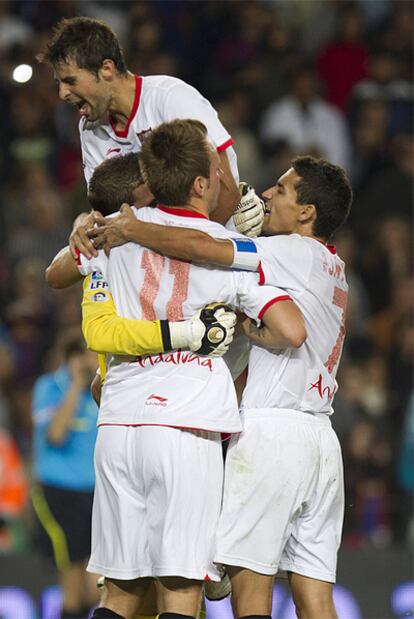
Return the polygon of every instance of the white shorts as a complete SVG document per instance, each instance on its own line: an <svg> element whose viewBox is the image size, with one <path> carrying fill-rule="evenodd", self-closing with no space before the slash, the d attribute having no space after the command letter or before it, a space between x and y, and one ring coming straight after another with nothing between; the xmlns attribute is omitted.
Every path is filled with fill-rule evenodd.
<svg viewBox="0 0 414 619"><path fill-rule="evenodd" d="M246 568L265 575L274 575L281 569L324 581L335 582L337 556L342 530L344 503L343 470L340 445L327 415L314 415L287 410L255 409L246 412L243 416L244 430L240 435L232 437L227 454L225 476L223 507L217 537L216 562Z"/></svg>
<svg viewBox="0 0 414 619"><path fill-rule="evenodd" d="M92 519L92 547L88 570L112 578L128 580L143 577L179 576L202 581L207 574L213 580L220 580L213 562L214 544L222 498L223 468L220 434L202 431L184 430L161 426L103 426L99 428L95 451L95 467L96 479Z"/></svg>

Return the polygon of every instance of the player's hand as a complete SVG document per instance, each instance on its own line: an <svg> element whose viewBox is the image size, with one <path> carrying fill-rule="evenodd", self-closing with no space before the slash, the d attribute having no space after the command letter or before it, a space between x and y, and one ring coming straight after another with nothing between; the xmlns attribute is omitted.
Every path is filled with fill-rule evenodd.
<svg viewBox="0 0 414 619"><path fill-rule="evenodd" d="M91 228L96 223L94 222L104 220L104 218L99 211L92 211L88 213L81 213L75 220L73 224L73 228L69 238L69 246L72 257L76 260L77 258L77 251L86 256L86 258L90 259L94 256L98 256L98 253L87 234L87 230Z"/></svg>
<svg viewBox="0 0 414 619"><path fill-rule="evenodd" d="M239 232L250 237L258 236L261 231L263 223L265 211L265 206L263 201L256 193L253 187L245 182L241 182L239 185L239 190L241 198L238 206L233 216L233 220L236 227Z"/></svg>
<svg viewBox="0 0 414 619"><path fill-rule="evenodd" d="M128 242L131 225L137 222L134 212L127 203L122 204L119 212L116 217L106 218L102 221L96 222L98 225L88 230L87 235L92 242L95 249L104 249L107 256L113 247L120 246Z"/></svg>
<svg viewBox="0 0 414 619"><path fill-rule="evenodd" d="M190 345L190 350L199 354L217 357L223 356L227 351L233 339L234 331L237 319L236 315L229 306L223 303L210 303L203 307L189 322L192 335L192 339Z"/></svg>

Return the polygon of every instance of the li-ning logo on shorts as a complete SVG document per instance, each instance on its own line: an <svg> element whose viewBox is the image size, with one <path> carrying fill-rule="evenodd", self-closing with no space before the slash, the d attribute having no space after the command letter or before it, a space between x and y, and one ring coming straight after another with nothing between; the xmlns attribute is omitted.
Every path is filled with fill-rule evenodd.
<svg viewBox="0 0 414 619"><path fill-rule="evenodd" d="M152 129L150 128L146 130L144 130L136 134L141 144L143 144L143 143L148 136L152 131Z"/></svg>
<svg viewBox="0 0 414 619"><path fill-rule="evenodd" d="M166 407L168 402L168 398L164 398L164 397L153 394L151 394L147 399L145 403L145 405L157 406Z"/></svg>

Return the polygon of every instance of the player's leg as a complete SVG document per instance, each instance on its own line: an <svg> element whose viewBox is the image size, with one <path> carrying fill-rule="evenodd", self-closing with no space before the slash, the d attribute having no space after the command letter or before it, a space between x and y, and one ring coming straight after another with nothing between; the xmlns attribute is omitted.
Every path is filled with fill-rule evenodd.
<svg viewBox="0 0 414 619"><path fill-rule="evenodd" d="M128 580L121 580L105 577L105 585L99 606L92 617L94 619L101 616L104 617L107 610L117 614L125 619L135 619L140 602L144 599L153 579L148 578L144 578Z"/></svg>
<svg viewBox="0 0 414 619"><path fill-rule="evenodd" d="M157 588L157 596L159 613L161 617L166 614L173 614L190 617L197 617L200 608L202 589L202 582L200 581L177 577L163 577L158 579Z"/></svg>
<svg viewBox="0 0 414 619"><path fill-rule="evenodd" d="M138 427L99 427L95 450L95 462L96 480L92 519L92 536L91 555L88 566L88 571L105 575L105 583L100 604L93 615L93 619L108 616L113 612L125 619L135 619L137 608L144 598L151 583L152 570L147 550L145 499L143 489L143 480Z"/></svg>
<svg viewBox="0 0 414 619"><path fill-rule="evenodd" d="M232 579L233 601L236 616L267 616L271 613L272 593L274 577L278 571L285 546L290 537L293 523L300 513L314 485L315 469L320 461L317 443L308 439L307 424L302 427L301 414L293 411L256 411L244 413L244 432L231 440L226 461L223 505L217 537L216 561L225 565Z"/></svg>
<svg viewBox="0 0 414 619"><path fill-rule="evenodd" d="M219 575L213 563L214 543L221 503L223 468L220 434L153 426L141 428L145 438L145 476L153 480L148 489L147 502L149 550L155 575L159 583L157 587L158 598L157 605L161 614L170 613L195 617L199 611L202 584L207 573L212 580L219 580Z"/></svg>
<svg viewBox="0 0 414 619"><path fill-rule="evenodd" d="M288 575L293 599L295 606L298 619L338 619L333 600L333 584L331 583L289 572Z"/></svg>
<svg viewBox="0 0 414 619"><path fill-rule="evenodd" d="M253 615L258 616L267 617L271 615L272 607L272 598L274 581L275 577L267 575L260 574L244 568L239 568L232 566L227 566L232 585L232 600L233 610L235 617L239 618Z"/></svg>
<svg viewBox="0 0 414 619"><path fill-rule="evenodd" d="M337 619L333 598L333 585L335 581L337 556L341 536L344 500L342 461L339 443L327 419L321 418L325 423L315 424L309 428L309 438L319 442L320 452L317 482L300 517L294 522L291 535L280 562L281 569L285 569L288 573L297 614L300 619Z"/></svg>

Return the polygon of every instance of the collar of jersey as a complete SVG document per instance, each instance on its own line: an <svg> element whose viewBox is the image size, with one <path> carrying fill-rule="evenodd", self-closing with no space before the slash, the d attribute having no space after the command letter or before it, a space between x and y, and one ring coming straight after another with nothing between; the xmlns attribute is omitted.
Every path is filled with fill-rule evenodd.
<svg viewBox="0 0 414 619"><path fill-rule="evenodd" d="M325 244L325 246L331 254L337 254L337 251L336 246L332 245Z"/></svg>
<svg viewBox="0 0 414 619"><path fill-rule="evenodd" d="M135 116L139 106L141 95L143 78L134 74L136 87L135 88L135 95L132 109L125 128L121 131L116 131L113 119L111 115L109 115L109 120L112 128L116 136L124 138L128 136L129 127L132 121Z"/></svg>
<svg viewBox="0 0 414 619"><path fill-rule="evenodd" d="M201 213L181 208L169 207L161 204L156 206L158 209L167 213L173 215L184 217L201 218L205 219L209 219L207 216Z"/></svg>

